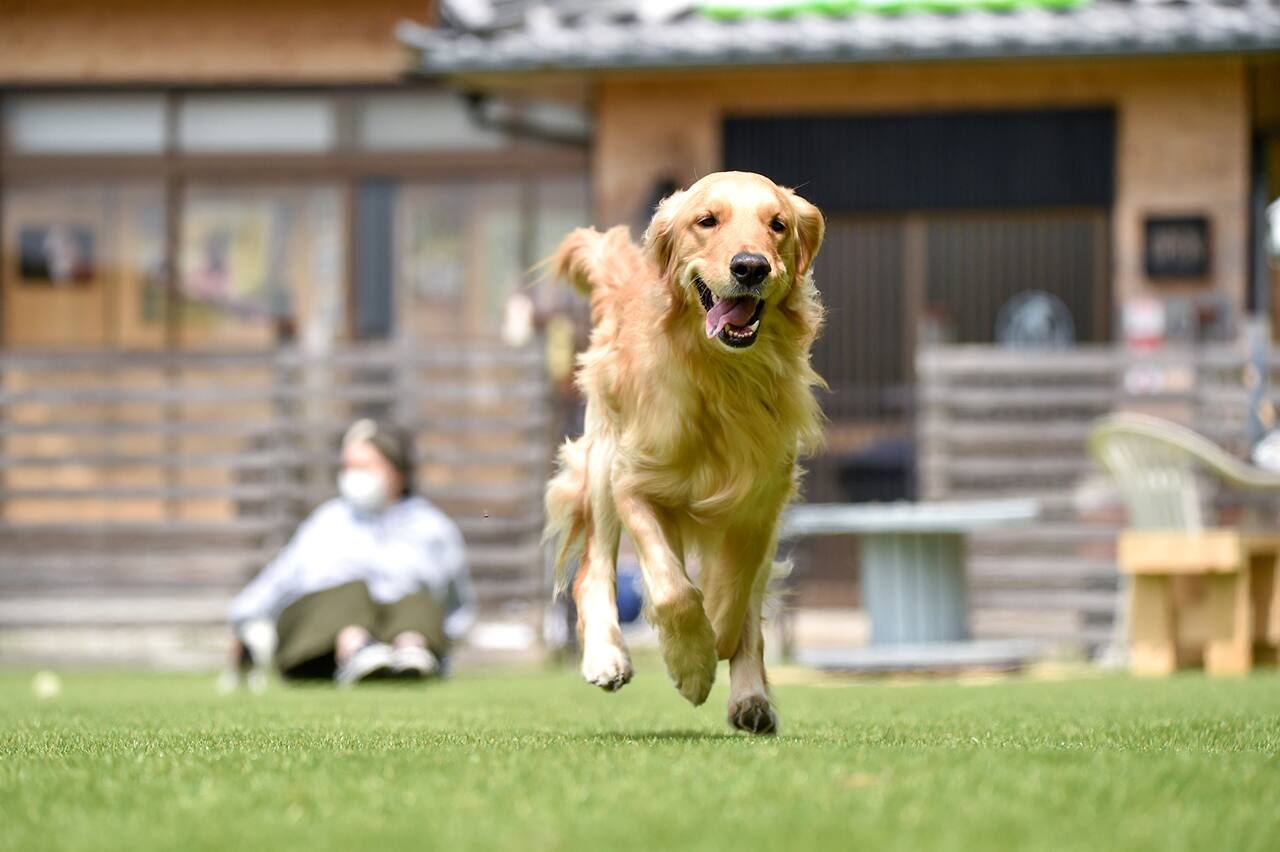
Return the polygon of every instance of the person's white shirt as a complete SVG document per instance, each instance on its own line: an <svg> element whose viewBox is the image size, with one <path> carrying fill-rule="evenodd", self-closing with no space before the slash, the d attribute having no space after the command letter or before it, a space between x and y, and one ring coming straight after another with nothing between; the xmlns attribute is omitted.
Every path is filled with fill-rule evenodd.
<svg viewBox="0 0 1280 852"><path fill-rule="evenodd" d="M421 589L428 591L444 610L444 630L451 640L460 638L474 623L477 609L466 563L464 541L455 523L423 497L410 495L374 513L361 513L340 497L319 506L300 526L284 550L231 602L230 621L237 626L259 619L275 619L289 605L303 596L355 581L365 582L375 602L391 603Z"/></svg>
<svg viewBox="0 0 1280 852"><path fill-rule="evenodd" d="M1280 430L1274 430L1267 433L1254 447L1251 452L1251 459L1257 467L1272 473L1280 472Z"/></svg>

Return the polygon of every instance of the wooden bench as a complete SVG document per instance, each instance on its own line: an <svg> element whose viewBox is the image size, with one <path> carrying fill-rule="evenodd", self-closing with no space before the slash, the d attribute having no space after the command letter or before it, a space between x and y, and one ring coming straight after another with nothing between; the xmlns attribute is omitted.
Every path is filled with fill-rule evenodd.
<svg viewBox="0 0 1280 852"><path fill-rule="evenodd" d="M1212 674L1240 674L1248 672L1256 660L1275 663L1280 639L1280 535L1249 533L1231 529L1206 529L1192 532L1125 530L1118 540L1119 569L1133 578L1130 609L1130 667L1136 674L1167 674L1202 657L1205 669Z"/></svg>

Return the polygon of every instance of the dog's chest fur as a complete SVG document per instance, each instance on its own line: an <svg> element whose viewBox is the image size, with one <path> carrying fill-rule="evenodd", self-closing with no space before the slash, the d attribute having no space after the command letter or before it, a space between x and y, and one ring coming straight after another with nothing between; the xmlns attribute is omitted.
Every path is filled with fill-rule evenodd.
<svg viewBox="0 0 1280 852"><path fill-rule="evenodd" d="M797 450L798 431L793 425L794 397L811 393L797 381L767 381L764 377L729 374L709 375L710 369L689 374L648 376L637 406L626 417L635 428L622 430L623 455L631 474L640 478L651 495L667 505L684 506L709 520L728 515L742 517L752 507L774 505L790 491ZM735 369L751 369L745 363Z"/></svg>

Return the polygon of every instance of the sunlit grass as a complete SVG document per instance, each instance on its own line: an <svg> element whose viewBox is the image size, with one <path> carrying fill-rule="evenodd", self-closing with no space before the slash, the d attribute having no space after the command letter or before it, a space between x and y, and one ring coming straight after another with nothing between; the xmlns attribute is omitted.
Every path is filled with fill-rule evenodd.
<svg viewBox="0 0 1280 852"><path fill-rule="evenodd" d="M723 720L726 672L707 707L688 708L652 663L619 695L600 694L567 672L472 676L425 688L376 687L344 693L325 688L275 689L262 696L217 697L210 677L121 674L64 675L60 696L42 701L33 694L31 673L0 675L0 848L7 849L622 849L1275 849L1280 832L1280 676L1218 681L1191 675L1158 682L1111 678L1049 683L778 686L784 733L774 740L730 733Z"/></svg>

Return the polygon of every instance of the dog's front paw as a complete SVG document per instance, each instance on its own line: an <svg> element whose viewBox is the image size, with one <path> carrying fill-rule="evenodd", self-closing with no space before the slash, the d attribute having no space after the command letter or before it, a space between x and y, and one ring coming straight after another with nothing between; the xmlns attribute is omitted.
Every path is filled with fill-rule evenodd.
<svg viewBox="0 0 1280 852"><path fill-rule="evenodd" d="M669 674L678 691L694 706L699 706L705 702L714 683L718 659L715 646L715 635L705 616L682 631L673 630L662 634L662 651Z"/></svg>
<svg viewBox="0 0 1280 852"><path fill-rule="evenodd" d="M626 649L611 643L599 642L590 644L584 650L581 671L585 680L607 691L617 691L630 681L633 675L632 665Z"/></svg>
<svg viewBox="0 0 1280 852"><path fill-rule="evenodd" d="M738 699L731 699L728 710L728 720L733 728L755 734L776 734L778 727L777 715L767 696L759 694L752 694Z"/></svg>

